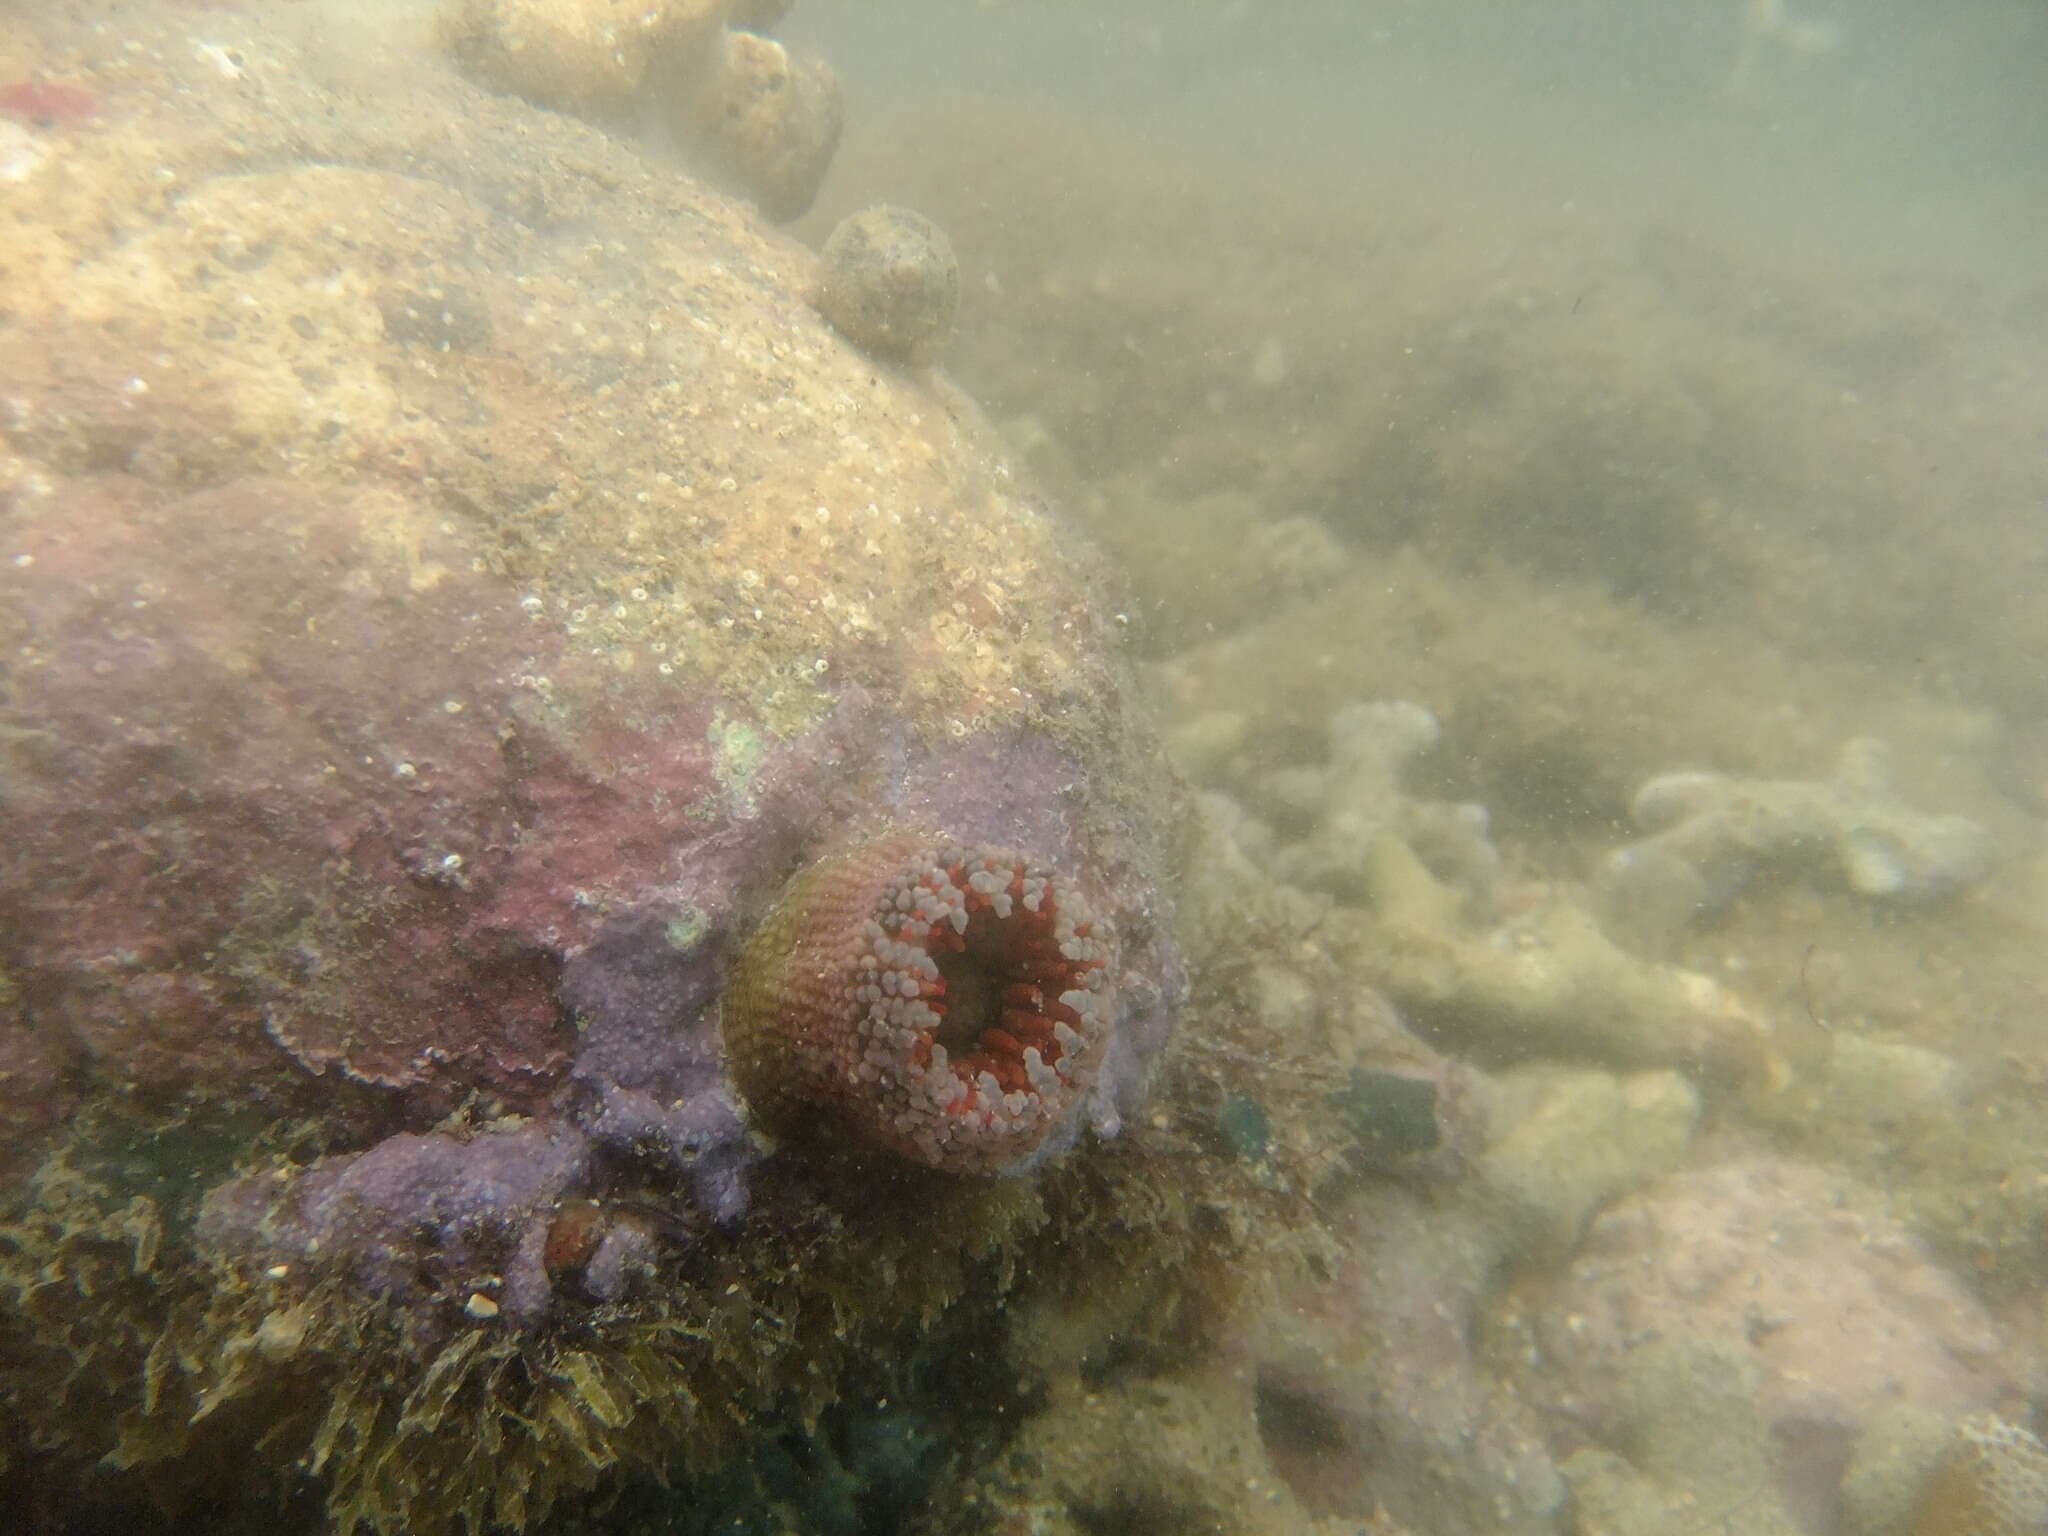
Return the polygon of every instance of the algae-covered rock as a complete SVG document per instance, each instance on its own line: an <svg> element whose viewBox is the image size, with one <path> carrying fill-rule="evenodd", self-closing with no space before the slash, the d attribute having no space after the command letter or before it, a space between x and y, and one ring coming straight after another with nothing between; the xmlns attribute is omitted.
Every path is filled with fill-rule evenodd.
<svg viewBox="0 0 2048 1536"><path fill-rule="evenodd" d="M1684 1077L1669 1071L1637 1074L1623 1079L1592 1071L1540 1067L1515 1070L1494 1081L1492 1112L1504 1128L1479 1159L1476 1172L1489 1195L1500 1202L1504 1220L1525 1245L1524 1259L1567 1253L1576 1244L1587 1220L1609 1201L1675 1169L1687 1151L1700 1111L1699 1093Z"/></svg>
<svg viewBox="0 0 2048 1536"><path fill-rule="evenodd" d="M1795 1536L1803 1528L1782 1500L1775 1483L1769 1437L1757 1407L1755 1371L1734 1350L1682 1336L1650 1342L1629 1357L1620 1389L1625 1408L1619 1416L1621 1452L1586 1449L1567 1459L1563 1470L1572 1490L1574 1531L1580 1536L1676 1536L1702 1527L1736 1529L1759 1536Z"/></svg>
<svg viewBox="0 0 2048 1536"><path fill-rule="evenodd" d="M1337 1536L1353 1526L1301 1500L1270 1462L1252 1384L1240 1374L1210 1367L1098 1391L1068 1381L993 1469L976 1495L974 1521L998 1521L1051 1536L1080 1536L1110 1521L1152 1529L1222 1529L1251 1536ZM962 1523L960 1529L1005 1527Z"/></svg>
<svg viewBox="0 0 2048 1536"><path fill-rule="evenodd" d="M1276 1460L1296 1490L1314 1506L1362 1517L1381 1506L1423 1531L1481 1529L1535 1536L1552 1530L1564 1490L1535 1416L1474 1353L1474 1328L1502 1254L1504 1233L1480 1214L1430 1202L1402 1188L1367 1184L1331 1213L1338 1246L1332 1259L1279 1272L1271 1304L1245 1321L1246 1344Z"/></svg>
<svg viewBox="0 0 2048 1536"><path fill-rule="evenodd" d="M1745 779L1698 771L1665 773L1640 786L1630 812L1646 836L1610 854L1603 871L1604 893L1634 927L1650 936L1720 912L1763 867L1791 864L1824 872L1866 899L1899 903L1930 902L1982 881L1995 865L1996 851L1989 831L1966 817L1923 813L1904 802L1893 785L1888 752L1883 743L1865 736L1848 742L1832 775L1815 781Z"/></svg>
<svg viewBox="0 0 2048 1536"><path fill-rule="evenodd" d="M1956 1431L1951 1415L1919 1405L1901 1404L1874 1415L1856 1443L1842 1477L1841 1487L1844 1521L1852 1536L1905 1536L1928 1481L1950 1450Z"/></svg>
<svg viewBox="0 0 2048 1536"><path fill-rule="evenodd" d="M743 30L725 33L714 70L689 93L678 98L673 113L680 129L706 147L713 165L742 186L770 219L796 219L810 207L836 150L843 127L844 109L838 78L824 61L792 52L776 40Z"/></svg>
<svg viewBox="0 0 2048 1536"><path fill-rule="evenodd" d="M1475 913L1491 915L1499 895L1501 857L1488 838L1488 815L1482 806L1432 800L1407 793L1401 782L1407 765L1439 744L1442 726L1430 711L1409 701L1347 705L1331 716L1329 757L1323 765L1276 771L1255 786L1254 803L1296 834L1276 853L1275 870L1282 880L1329 892L1341 900L1358 901L1369 896L1375 844L1389 835L1401 839L1444 883L1458 890Z"/></svg>
<svg viewBox="0 0 2048 1536"><path fill-rule="evenodd" d="M489 0L450 0L437 16L441 43L470 77L538 104L597 120L626 118L654 70L684 71L691 62L713 53L719 45L729 0Z"/></svg>
<svg viewBox="0 0 2048 1536"><path fill-rule="evenodd" d="M1138 1107L1183 989L1162 881L1172 789L1140 728L1085 549L998 473L972 416L928 381L879 377L810 308L810 258L735 205L584 123L476 90L427 55L394 65L386 90L330 94L281 36L218 34L248 65L225 73L170 21L124 14L120 28L51 37L109 103L103 128L59 137L8 192L7 449L0 475L0 1155L39 1176L10 1186L0 1256L0 1399L19 1438L56 1448L13 1474L46 1494L104 1456L166 1498L201 1498L229 1463L257 1501L311 1473L343 1529L519 1526L622 1469L729 1451L750 1419L829 1401L852 1351L1015 1273L1015 1244L1103 1185L953 1179L882 1146L772 1150L725 1069L718 1008L731 956L793 876L850 838L1011 850L1015 893L962 865L962 890L1046 914L1029 943L1087 951L1087 964L1031 963L1086 999L1019 998L974 929L907 913L888 942L923 940L954 983L957 1071L998 1077L995 1113L1038 1090L1000 1010L1090 1034L1046 1155L1117 1136ZM176 1190L90 1128L120 1122L122 1146L213 1138ZM554 25L573 9L504 4L489 15ZM695 25L681 6L632 11L635 24ZM1039 870L1059 880L1050 906L1022 887ZM857 1065L836 1093L882 1092Z"/></svg>
<svg viewBox="0 0 2048 1536"><path fill-rule="evenodd" d="M713 0L448 0L438 15L439 42L459 68L482 85L622 131L674 139L749 196L774 220L794 219L810 206L838 144L845 114L837 77L824 61L798 54L764 34L785 6Z"/></svg>
<svg viewBox="0 0 2048 1536"><path fill-rule="evenodd" d="M1774 1089L1815 1053L1818 1031L1771 1013L1702 973L1642 960L1613 943L1586 908L1561 889L1497 926L1473 924L1458 893L1439 879L1402 839L1388 834L1371 845L1364 876L1373 910L1338 909L1329 920L1337 943L1391 996L1468 1052L1514 1060L1536 1055L1588 1059L1615 1067L1669 1066L1743 1081L1754 1089Z"/></svg>
<svg viewBox="0 0 2048 1536"><path fill-rule="evenodd" d="M959 274L956 258L941 229L912 211L880 204L848 216L835 227L821 251L821 274L814 298L821 313L848 339L876 357L902 362L927 361L950 334L958 304Z"/></svg>
<svg viewBox="0 0 2048 1536"><path fill-rule="evenodd" d="M1913 1238L1846 1180L1809 1166L1754 1157L1677 1173L1619 1201L1596 1219L1571 1265L1521 1296L1543 1366L1526 1390L1551 1397L1574 1421L1596 1425L1646 1473L1667 1462L1709 1508L1708 1483L1737 1489L1749 1476L1686 1466L1687 1455L1748 1456L1771 1467L1766 1493L1824 1530L1839 1520L1841 1473L1866 1426L1901 1405L1954 1416L1995 1403L2018 1388L2023 1358L1989 1312ZM1725 1421L1697 1422L1684 1389L1647 1360L1642 1343L1662 1339L1680 1353L1666 1365L1729 1383Z"/></svg>
<svg viewBox="0 0 2048 1536"><path fill-rule="evenodd" d="M1956 1427L1953 1439L1920 1496L1910 1528L1912 1536L2027 1536L2048 1527L2048 1448L2029 1430L1990 1414L1969 1416Z"/></svg>

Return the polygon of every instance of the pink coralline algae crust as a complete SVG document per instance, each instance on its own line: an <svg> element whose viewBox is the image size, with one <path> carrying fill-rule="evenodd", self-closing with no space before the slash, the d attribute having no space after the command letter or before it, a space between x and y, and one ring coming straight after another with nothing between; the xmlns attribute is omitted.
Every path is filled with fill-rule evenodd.
<svg viewBox="0 0 2048 1536"><path fill-rule="evenodd" d="M721 1058L716 1005L739 913L830 841L854 808L951 817L965 835L1023 849L1010 873L1086 866L1099 876L1103 928L1128 932L1114 1031L1107 997L1056 1122L1029 1139L1050 1154L1089 1128L1110 1136L1135 1105L1183 981L1141 865L1093 850L1074 813L1079 767L1045 738L1017 731L926 749L878 701L851 687L822 723L764 749L739 796L720 780L712 724L724 705L671 688L657 704L598 677L451 533L391 535L382 502L251 478L178 496L108 473L67 481L8 542L0 583L11 669L0 711L0 967L17 1009L0 1023L4 1153L22 1164L86 1086L115 1086L146 1101L311 1108L343 1147L396 1125L414 1128L289 1177L258 1174L216 1190L203 1236L249 1268L325 1269L441 1320L481 1275L505 1277L487 1297L514 1324L545 1317L562 1287L536 1255L557 1204L644 1186L651 1155L672 1180L662 1239L740 1218L759 1151ZM625 1223L604 1233L574 1285L597 1299L626 1287L656 1238ZM459 1105L532 1117L529 1129L460 1135L419 1131Z"/></svg>
<svg viewBox="0 0 2048 1536"><path fill-rule="evenodd" d="M695 848L688 873L649 890L638 907L618 913L560 963L558 997L577 1022L575 1060L547 1116L515 1130L391 1137L361 1156L323 1160L298 1179L253 1175L214 1192L201 1233L210 1246L245 1265L341 1270L356 1284L409 1305L423 1328L453 1326L471 1276L504 1273L503 1320L530 1324L548 1315L565 1288L587 1299L614 1300L655 1264L662 1246L747 1217L751 1174L763 1157L719 1029L738 912L751 904L746 893L833 827L827 783L843 777L867 786L880 765L898 790L862 797L867 806L899 799L901 784L983 786L980 813L960 813L983 832L1036 833L1075 860L1083 849L1057 806L1017 787L1073 783L1074 766L1046 741L1020 734L938 751L910 750L867 699L851 693L835 717L777 753L752 782L754 815L725 824L719 838ZM1184 987L1179 959L1148 900L1134 899L1135 865L1093 899L1118 915L1117 991L1103 997L1063 1099L998 1154L937 1163L961 1171L1026 1168L1073 1145L1085 1128L1113 1136L1142 1096L1147 1069ZM1082 987L1111 946L1081 935L1084 957L1066 962ZM630 1216L664 1168L668 1192L652 1225ZM448 1251L449 1234L489 1231L489 1242ZM1043 856L1007 855L1013 879ZM460 1186L457 1204L431 1190ZM549 1247L574 1258L544 1263ZM1020 1044L1015 1069L1031 1072Z"/></svg>
<svg viewBox="0 0 2048 1536"><path fill-rule="evenodd" d="M95 332L0 354L0 394L34 402L7 430L46 466L0 491L0 1170L26 1172L74 1107L112 1092L151 1113L274 1113L308 1125L335 1154L304 1169L251 1174L212 1192L203 1240L246 1273L328 1271L443 1320L469 1283L504 1274L498 1316L518 1324L544 1317L567 1288L599 1301L623 1293L657 1246L745 1216L759 1148L721 1058L716 1004L746 916L862 815L940 829L959 842L1013 849L1034 868L1087 872L1089 899L1120 940L1115 1028L1086 1094L1042 1148L1115 1132L1136 1103L1185 985L1153 874L1075 755L1026 725L925 745L899 698L845 681L808 724L772 732L745 698L639 666L576 637L562 607L505 576L498 529L442 510L412 459L374 460L355 481L268 475L207 382ZM532 1257L563 1210L653 1201L652 1218L601 1222L573 1278Z"/></svg>
<svg viewBox="0 0 2048 1536"><path fill-rule="evenodd" d="M723 1032L730 1069L743 1096L768 1127L791 1131L824 1116L865 1141L936 1169L982 1173L1023 1164L1072 1119L1087 1095L1114 1024L1115 941L1110 923L1096 917L1075 881L1010 851L898 831L837 852L798 876L740 956L723 1004Z"/></svg>
<svg viewBox="0 0 2048 1536"><path fill-rule="evenodd" d="M561 960L557 997L577 1022L575 1059L546 1119L463 1138L439 1133L390 1137L362 1155L325 1159L299 1178L252 1175L214 1192L200 1234L212 1248L248 1266L344 1273L354 1284L405 1305L424 1331L450 1328L483 1277L503 1275L503 1289L488 1292L505 1323L528 1325L546 1318L566 1289L586 1300L616 1300L657 1264L662 1246L748 1215L751 1173L762 1158L719 1024L741 982L722 997L743 894L832 827L827 783L843 778L870 786L879 766L895 789L862 797L865 805L927 799L931 785L968 795L979 784L979 811L955 808L971 826L1036 837L1074 859L1082 851L1056 796L1041 801L1029 786L1072 785L1075 767L1045 741L1019 734L935 751L909 749L867 698L851 693L831 720L779 751L752 781L753 815L724 824L720 837L696 848L688 873L649 890L638 907L618 913ZM1178 957L1131 867L1117 872L1113 910L1135 931L1114 968L1131 993L1092 990L1087 1042L1051 1111L990 1154L924 1161L961 1171L1025 1167L1072 1145L1086 1127L1113 1136L1142 1096L1146 1071L1184 986ZM1081 991L1113 951L1104 937L1079 936L1067 966ZM657 1223L634 1219L650 1171L667 1169L669 1191ZM1058 1038L1060 1020L1011 1020L1012 1027ZM1013 882L1036 861L1008 854ZM1029 1086L1030 1067L1020 1042L1014 1065Z"/></svg>
<svg viewBox="0 0 2048 1536"><path fill-rule="evenodd" d="M148 1093L333 1070L368 1084L425 1091L486 1087L514 1106L536 1102L568 1067L570 1038L554 990L561 954L594 926L574 893L651 879L669 859L687 807L714 791L701 727L635 735L598 722L571 743L519 677L572 666L461 549L419 548L401 563L376 555L374 513L279 483L247 482L170 501L104 480L74 484L11 546L0 584L19 642L6 703L9 746L0 896L5 965L42 1030L67 1043L97 1075ZM678 807L664 816L645 789L657 787ZM634 773L638 803L617 790Z"/></svg>
<svg viewBox="0 0 2048 1536"><path fill-rule="evenodd" d="M95 121L102 116L102 104L95 93L82 87L36 78L0 83L0 116L32 126L65 128L78 127Z"/></svg>

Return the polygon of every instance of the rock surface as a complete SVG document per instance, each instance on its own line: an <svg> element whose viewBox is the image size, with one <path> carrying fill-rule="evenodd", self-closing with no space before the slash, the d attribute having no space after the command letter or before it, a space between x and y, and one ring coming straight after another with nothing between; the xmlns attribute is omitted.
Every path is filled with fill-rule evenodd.
<svg viewBox="0 0 2048 1536"><path fill-rule="evenodd" d="M1638 1356L1651 1340L1678 1352L1671 1360L1708 1360L1700 1369L1742 1383L1722 1396L1750 1404L1785 1506L1820 1530L1837 1518L1840 1479L1856 1438L1878 1414L1902 1405L1956 1414L1990 1406L2020 1387L2007 1339L1985 1308L1916 1241L1841 1177L1804 1165L1752 1157L1678 1173L1618 1203L1596 1219L1570 1268L1525 1296L1543 1379L1531 1388L1553 1398L1558 1412L1622 1448L1640 1472L1663 1460L1682 1467L1690 1420L1680 1402L1647 1419L1634 1404L1651 1383L1668 1395L1684 1371L1647 1366Z"/></svg>
<svg viewBox="0 0 2048 1536"><path fill-rule="evenodd" d="M952 248L939 227L910 210L878 205L848 216L837 225L821 251L821 278L814 298L820 311L842 334L873 356L899 362L927 361L951 333L959 297L959 270Z"/></svg>
<svg viewBox="0 0 2048 1536"><path fill-rule="evenodd" d="M423 58L389 101L331 95L280 37L235 38L240 73L225 75L168 23L129 25L82 60L108 102L103 128L62 134L9 194L6 458L0 460L0 900L2 1153L22 1166L64 1109L110 1091L152 1106L291 1108L342 1148L427 1129L458 1108L472 1127L517 1114L551 1127L620 1159L666 1158L684 1203L712 1220L736 1214L749 1150L706 1031L731 933L785 877L856 820L898 821L1018 848L1073 872L1126 938L1125 1014L1090 1123L1110 1133L1135 1101L1179 983L1151 876L1161 795L1152 753L1113 724L1122 685L1081 552L995 468L973 419L917 381L879 378L810 309L808 257L735 206L584 125L479 92Z"/></svg>

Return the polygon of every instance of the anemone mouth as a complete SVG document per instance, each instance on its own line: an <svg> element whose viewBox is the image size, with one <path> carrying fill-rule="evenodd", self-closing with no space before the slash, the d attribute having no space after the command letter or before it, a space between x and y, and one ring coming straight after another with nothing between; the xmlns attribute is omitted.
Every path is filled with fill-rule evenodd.
<svg viewBox="0 0 2048 1536"><path fill-rule="evenodd" d="M798 877L740 957L723 1015L728 1061L741 1093L768 1130L788 1132L821 1109L860 1136L933 1168L990 1172L1025 1158L1071 1115L1086 1092L1112 1029L1115 944L1109 925L1093 913L1077 882L1014 852L939 840L879 839L822 862Z"/></svg>

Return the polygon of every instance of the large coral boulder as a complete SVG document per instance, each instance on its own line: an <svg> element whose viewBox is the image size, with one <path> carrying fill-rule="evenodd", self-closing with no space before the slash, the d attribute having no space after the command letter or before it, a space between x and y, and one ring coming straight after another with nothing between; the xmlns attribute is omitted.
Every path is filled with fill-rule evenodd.
<svg viewBox="0 0 2048 1536"><path fill-rule="evenodd" d="M956 1090L928 1042L903 1049L964 1136L1054 1102L1030 1143L1041 1162L1118 1131L1137 1102L1181 985L1158 886L1167 795L1078 549L989 453L975 411L940 378L876 367L814 313L814 258L748 212L595 128L465 84L423 38L363 62L310 57L220 15L196 42L182 13L118 12L118 26L32 39L33 67L92 108L6 123L0 332L0 1402L13 1440L59 1447L46 1467L162 1463L270 1424L276 1467L324 1466L344 1523L520 1522L621 1457L654 1466L800 1382L815 1405L862 1322L844 1308L857 1282L879 1327L936 1312L965 1286L969 1255L1048 1215L1023 1179L967 1185L904 1160L889 1143L782 1150L725 1075L718 1002L732 956L793 876L853 840L895 837L1009 852L1016 891L990 886L992 862L930 876L960 902L952 928L888 915L934 985L917 1019L955 1008ZM752 1285L781 1290L782 1332L706 1355L700 1328ZM874 1072L818 1073L800 1036L770 1045L815 1101L884 1090ZM887 1207L840 1198L831 1156L896 1182ZM889 1022L851 977L840 1034ZM1002 970L998 914L1051 993ZM415 1458L444 1455L446 1499L420 1503ZM487 1438L432 1430L457 1401ZM1049 1043L1081 1019L1090 1043L1069 1062ZM1029 1053L998 1028L997 1006L1036 1029ZM810 1233L800 1272L775 1233Z"/></svg>
<svg viewBox="0 0 2048 1536"><path fill-rule="evenodd" d="M402 1091L439 1110L465 1095L530 1111L563 1081L575 1041L559 970L623 910L651 901L698 931L727 921L748 883L776 879L830 830L834 790L901 771L906 751L1053 734L1078 751L1108 683L1097 625L1055 526L1010 491L949 399L851 354L808 309L809 259L731 206L563 119L540 120L421 65L435 98L411 111L356 107L307 86L271 40L237 80L170 42L108 85L106 126L57 134L8 199L23 236L10 246L0 621L6 627L0 960L34 1029L16 1029L8 1079L34 1095L6 1131L19 1147L53 1098L107 1084L158 1095L303 1091L308 1073Z"/></svg>

